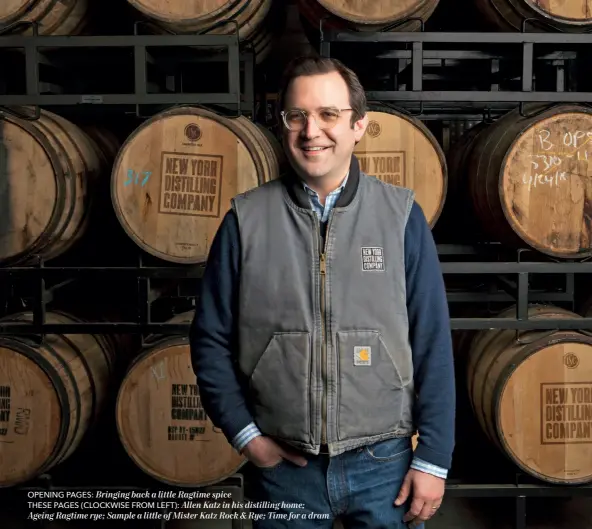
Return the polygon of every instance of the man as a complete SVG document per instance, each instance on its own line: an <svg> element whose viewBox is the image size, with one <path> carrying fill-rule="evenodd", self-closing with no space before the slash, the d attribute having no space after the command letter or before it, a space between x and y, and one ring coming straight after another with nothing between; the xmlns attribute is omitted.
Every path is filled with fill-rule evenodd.
<svg viewBox="0 0 592 529"><path fill-rule="evenodd" d="M334 59L302 57L288 67L279 100L284 147L292 168L289 175L236 197L213 242L191 333L192 361L206 412L237 450L253 464L255 487L249 497L275 504L285 502L283 509L273 511L254 527L332 527L332 519L339 516L347 527L400 528L419 525L433 516L441 504L454 444L455 391L449 317L442 276L432 234L412 191L384 183L361 172L353 151L367 127L365 92L354 73ZM413 453L410 440L417 428L420 434L417 449Z"/></svg>

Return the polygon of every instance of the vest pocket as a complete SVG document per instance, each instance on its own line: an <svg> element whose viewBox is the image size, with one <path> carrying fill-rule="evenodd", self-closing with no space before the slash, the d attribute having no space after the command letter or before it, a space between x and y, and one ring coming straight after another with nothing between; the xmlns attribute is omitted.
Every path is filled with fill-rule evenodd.
<svg viewBox="0 0 592 529"><path fill-rule="evenodd" d="M401 421L405 396L402 381L393 352L389 351L379 332L370 330L356 330L336 332L338 363L338 395L337 410L338 434L340 441L348 438L382 434L396 431Z"/></svg>
<svg viewBox="0 0 592 529"><path fill-rule="evenodd" d="M311 359L311 336L309 332L280 332L274 334L256 365L250 378L251 396L256 423L263 434L306 443L310 443L310 405L309 398Z"/></svg>

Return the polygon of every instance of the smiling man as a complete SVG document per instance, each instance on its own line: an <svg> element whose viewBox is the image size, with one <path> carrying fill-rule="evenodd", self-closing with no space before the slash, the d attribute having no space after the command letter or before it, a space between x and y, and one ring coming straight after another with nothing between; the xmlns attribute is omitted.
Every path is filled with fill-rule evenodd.
<svg viewBox="0 0 592 529"><path fill-rule="evenodd" d="M236 197L213 242L191 331L192 360L204 407L213 422L253 465L254 487L248 497L284 506L261 511L267 514L253 525L258 528L331 528L336 516L348 527L396 528L417 527L433 516L441 504L454 444L455 389L449 317L443 280L431 231L412 191L385 183L362 173L353 151L367 127L365 91L354 73L336 60L310 57L296 60L287 69L279 98L285 150L292 168L288 175ZM420 443L414 453L410 438L418 430Z"/></svg>

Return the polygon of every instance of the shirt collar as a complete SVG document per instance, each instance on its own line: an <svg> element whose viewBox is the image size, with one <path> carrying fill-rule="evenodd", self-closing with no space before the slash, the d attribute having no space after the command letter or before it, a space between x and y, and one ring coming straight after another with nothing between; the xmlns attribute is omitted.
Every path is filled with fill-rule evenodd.
<svg viewBox="0 0 592 529"><path fill-rule="evenodd" d="M333 195L342 192L346 185L349 177L349 170L346 176L342 182L340 186L330 193L330 195ZM310 194L314 196L318 197L318 193L309 187L306 183L307 182L302 181L303 186L306 191Z"/></svg>

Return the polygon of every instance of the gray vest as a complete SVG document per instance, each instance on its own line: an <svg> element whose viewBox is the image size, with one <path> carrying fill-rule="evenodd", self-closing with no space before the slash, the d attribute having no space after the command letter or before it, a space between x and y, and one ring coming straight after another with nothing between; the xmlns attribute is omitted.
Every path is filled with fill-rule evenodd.
<svg viewBox="0 0 592 529"><path fill-rule="evenodd" d="M413 191L384 183L360 172L356 192L349 204L335 207L330 218L324 244L319 232L319 221L310 206L296 200L283 180L275 180L235 197L233 206L238 218L241 246L241 269L238 329L238 365L248 381L249 401L257 425L263 433L309 453L318 454L321 445L328 445L329 453L333 455L387 438L409 436L415 432L412 415L414 397L412 356L409 342L404 251L405 226L414 200Z"/></svg>

